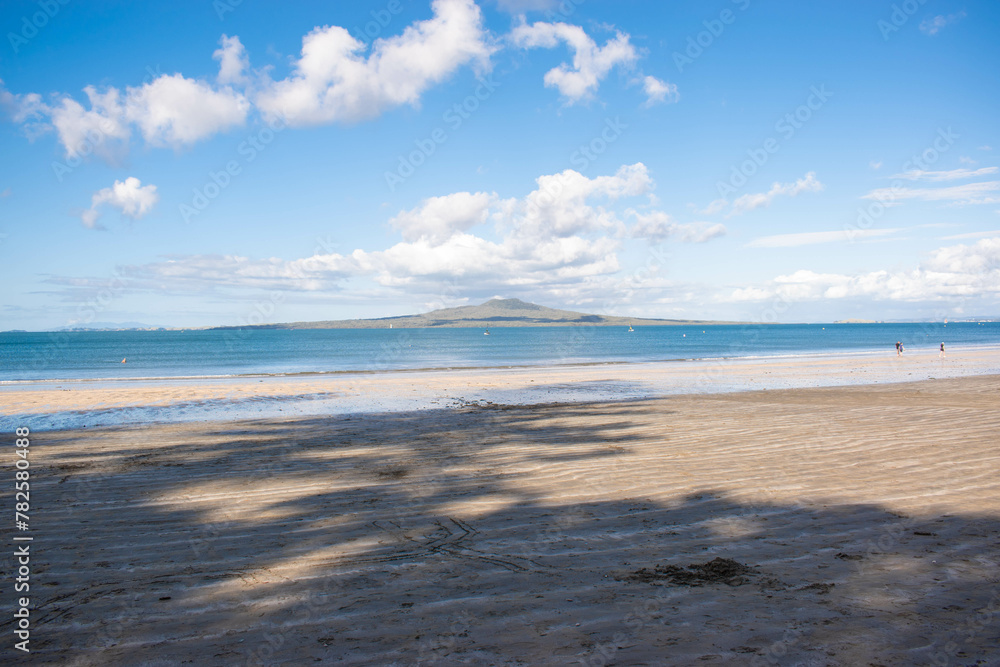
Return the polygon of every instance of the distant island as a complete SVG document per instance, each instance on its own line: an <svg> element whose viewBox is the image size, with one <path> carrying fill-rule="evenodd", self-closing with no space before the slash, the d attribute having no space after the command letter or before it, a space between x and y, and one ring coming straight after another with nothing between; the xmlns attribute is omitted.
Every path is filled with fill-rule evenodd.
<svg viewBox="0 0 1000 667"><path fill-rule="evenodd" d="M851 319L835 320L832 324L859 324L880 323L884 323L884 321L880 321L868 319L849 318Z"/></svg>
<svg viewBox="0 0 1000 667"><path fill-rule="evenodd" d="M640 325L644 326L733 324L726 322L695 320L651 319L596 315L550 308L513 298L505 299L496 298L479 305L440 309L423 314L369 319L361 319L214 327L214 331L249 328L262 329L337 329L360 328L462 328L546 326L619 326Z"/></svg>

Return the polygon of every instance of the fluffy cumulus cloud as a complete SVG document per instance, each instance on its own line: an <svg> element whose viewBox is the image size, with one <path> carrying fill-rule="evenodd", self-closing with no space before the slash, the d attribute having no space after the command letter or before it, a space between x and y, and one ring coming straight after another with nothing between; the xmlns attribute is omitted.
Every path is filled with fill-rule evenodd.
<svg viewBox="0 0 1000 667"><path fill-rule="evenodd" d="M729 301L760 301L777 298L789 302L862 297L878 301L907 301L912 302L972 299L985 296L994 298L1000 295L1000 236L981 240L973 245L958 245L939 248L917 268L911 270L893 271L883 270L854 275L819 273L807 270L800 270L790 274L778 276L766 285L749 286L735 290L722 300Z"/></svg>
<svg viewBox="0 0 1000 667"><path fill-rule="evenodd" d="M316 255L294 260L266 259L213 255L178 257L129 269L135 284L153 289L167 279L174 290L205 290L238 288L296 290L316 293L337 290L350 280L372 281L382 288L405 290L408 294L433 294L441 285L470 280L479 289L509 292L518 290L539 289L561 297L590 290L606 291L621 268L618 253L624 243L639 238L656 241L704 242L725 232L722 226L702 223L680 224L654 209L640 213L625 204L650 194L655 185L644 164L625 165L612 174L588 177L572 170L537 177L535 188L521 197L503 198L492 192L459 192L426 199L411 209L401 211L387 221L402 239L388 248Z"/></svg>
<svg viewBox="0 0 1000 667"><path fill-rule="evenodd" d="M89 108L67 95L60 95L48 103L38 94L14 95L0 87L0 102L7 108L15 122L24 124L32 136L54 130L68 159L93 154L112 161L119 159L127 152L134 125L150 145L180 148L245 123L250 106L246 97L229 86L216 87L206 82L175 74L158 76L148 83L122 91L115 87L99 90L92 85L84 88Z"/></svg>
<svg viewBox="0 0 1000 667"><path fill-rule="evenodd" d="M85 226L94 229L99 229L97 221L101 213L100 208L105 205L118 209L122 215L133 220L137 220L148 214L159 200L156 186L151 184L143 186L138 178L129 177L122 181L115 181L113 186L97 191L92 197L91 207L83 212L82 219Z"/></svg>
<svg viewBox="0 0 1000 667"><path fill-rule="evenodd" d="M90 103L90 109L86 109L74 99L65 96L51 107L45 106L42 112L48 115L68 158L84 155L90 150L94 150L97 154L110 159L126 147L131 133L126 117L125 103L120 92L116 89L112 88L101 93L91 85L83 89Z"/></svg>
<svg viewBox="0 0 1000 667"><path fill-rule="evenodd" d="M220 48L213 53L213 58L219 61L219 72L216 80L223 85L235 85L247 83L248 78L247 74L250 68L249 59L244 46L238 36L230 37L224 34L220 40Z"/></svg>
<svg viewBox="0 0 1000 667"><path fill-rule="evenodd" d="M549 238L528 246L508 238L500 243L463 233L436 244L423 240L412 243L400 243L386 250L367 254L363 258L375 269L377 282L385 286L438 284L450 280L464 280L475 278L478 284L500 288L506 286L544 286L617 271L619 266L615 251L619 245L609 238L587 239L579 237Z"/></svg>
<svg viewBox="0 0 1000 667"><path fill-rule="evenodd" d="M0 80L0 104L31 139L48 132L56 134L68 159L95 154L111 162L121 162L127 154L133 134L138 133L149 146L183 148L246 123L254 110L267 121L282 120L294 126L360 122L402 105L418 105L425 92L467 66L480 75L491 69L490 56L504 44L524 48L552 48L565 43L573 53L572 65L564 63L545 74L545 85L557 88L570 104L591 98L612 68L631 69L639 57L627 34L619 32L600 47L581 27L564 23L518 23L505 40L495 38L484 28L482 12L474 0L433 0L430 18L412 23L397 35L377 39L369 46L338 25L317 27L303 37L301 51L286 77L274 79L269 68L253 69L246 49L238 36L222 35L212 56L219 65L214 80L192 78L179 73L160 75L140 85L126 88L85 86L83 101L67 94L10 93ZM647 106L677 101L677 86L641 73L629 83L642 84ZM551 8L549 0L509 0L504 8L521 11Z"/></svg>
<svg viewBox="0 0 1000 667"><path fill-rule="evenodd" d="M553 48L564 42L573 52L572 65L563 63L547 72L544 78L544 85L558 89L570 105L591 98L601 82L614 67L631 68L638 59L638 53L630 41L629 35L619 32L600 47L581 27L564 23L535 22L537 23L517 25L510 35L511 42L520 48Z"/></svg>
<svg viewBox="0 0 1000 667"><path fill-rule="evenodd" d="M472 0L435 0L432 5L433 18L408 26L401 35L374 41L370 55L364 56L365 44L357 40L344 28L335 26L317 28L303 38L301 54L290 76L278 81L268 81L256 99L257 106L269 117L281 117L293 125L311 125L334 122L355 122L377 116L386 109L405 104L417 105L424 90L448 77L461 67L471 63L482 69L488 68L492 48L483 27L480 9Z"/></svg>
<svg viewBox="0 0 1000 667"><path fill-rule="evenodd" d="M384 285L409 285L421 281L475 278L496 287L554 284L612 273L620 269L616 252L621 245L617 238L625 226L613 209L604 206L620 199L641 196L654 187L645 165L639 163L621 167L615 174L590 178L572 170L536 178L537 188L522 198L502 199L494 193L459 193L426 200L418 208L398 214L390 223L404 235L404 241L382 251L368 252L356 251L353 256ZM493 239L468 233L472 226L486 222L492 223Z"/></svg>
<svg viewBox="0 0 1000 667"><path fill-rule="evenodd" d="M787 183L775 182L768 191L760 193L750 193L742 195L731 202L724 198L711 202L701 213L711 215L726 211L726 217L731 217L751 211L758 208L769 207L776 198L783 197L795 197L802 193L810 192L815 193L823 190L823 185L816 177L815 172L808 172L804 177L792 182Z"/></svg>
<svg viewBox="0 0 1000 667"><path fill-rule="evenodd" d="M651 191L653 182L644 163L622 166L614 175L589 178L570 168L558 174L542 176L535 180L538 187L508 212L509 224L515 225L520 234L529 239L548 236L564 237L581 233L623 229L623 224L614 213L599 205L593 206L593 199L617 200L624 197L633 197L643 195Z"/></svg>
<svg viewBox="0 0 1000 667"><path fill-rule="evenodd" d="M91 85L83 89L90 107L65 94L48 101L38 94L14 95L0 85L0 103L31 137L54 130L69 159L92 153L113 161L124 156L135 127L149 145L182 148L245 123L253 105L268 119L281 118L293 125L311 125L335 122L352 122L374 117L394 106L417 103L427 89L470 63L485 72L493 49L483 28L481 12L473 0L435 0L432 5L433 17L408 26L401 35L375 41L366 56L367 45L351 37L347 30L338 26L317 28L304 37L302 51L288 78L274 81L264 72L252 71L245 47L238 37L223 35L213 56L220 66L214 83L177 74L159 76L137 87L99 89Z"/></svg>
<svg viewBox="0 0 1000 667"><path fill-rule="evenodd" d="M146 141L155 146L182 147L207 138L213 135L244 123L249 109L249 104L245 97L229 88L215 89L208 83L186 78L179 74L162 76L139 88L129 88L126 103L126 118L137 125Z"/></svg>
<svg viewBox="0 0 1000 667"><path fill-rule="evenodd" d="M390 225L400 231L405 241L416 241L424 239L430 242L441 242L460 232L485 221L497 196L481 192L477 193L460 192L444 196L427 198L419 207L409 211L403 211L389 221Z"/></svg>
<svg viewBox="0 0 1000 667"><path fill-rule="evenodd" d="M93 152L110 159L121 153L122 146L127 144L131 131L126 118L125 104L121 92L114 88L101 92L91 85L83 89L90 105L89 109L70 97L64 96L51 103L45 102L41 95L35 93L23 94L14 94L5 89L0 80L0 104L8 113L15 123L21 124L30 140L48 132L55 131L64 148L67 158L73 158Z"/></svg>

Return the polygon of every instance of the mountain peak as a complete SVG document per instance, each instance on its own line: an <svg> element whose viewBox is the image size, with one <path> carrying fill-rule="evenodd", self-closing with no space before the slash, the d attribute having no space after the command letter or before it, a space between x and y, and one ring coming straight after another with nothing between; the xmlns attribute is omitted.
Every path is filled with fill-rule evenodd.
<svg viewBox="0 0 1000 667"><path fill-rule="evenodd" d="M494 298L480 305L503 309L520 310L539 310L544 307L515 298Z"/></svg>

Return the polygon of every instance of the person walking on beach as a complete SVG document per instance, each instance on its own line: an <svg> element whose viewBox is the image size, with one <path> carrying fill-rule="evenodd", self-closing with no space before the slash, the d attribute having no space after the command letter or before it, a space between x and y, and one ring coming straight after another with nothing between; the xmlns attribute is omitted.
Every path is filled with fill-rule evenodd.
<svg viewBox="0 0 1000 667"><path fill-rule="evenodd" d="M895 345L897 353L897 356L901 356L902 347L901 342L897 341Z"/></svg>
<svg viewBox="0 0 1000 667"><path fill-rule="evenodd" d="M939 353L940 358L945 358L946 354L945 353L945 346L943 342L940 345L940 355Z"/></svg>

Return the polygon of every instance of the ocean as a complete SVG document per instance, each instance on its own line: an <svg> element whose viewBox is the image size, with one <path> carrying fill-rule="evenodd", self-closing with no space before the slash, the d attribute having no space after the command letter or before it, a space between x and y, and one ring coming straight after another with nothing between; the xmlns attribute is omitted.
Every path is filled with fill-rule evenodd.
<svg viewBox="0 0 1000 667"><path fill-rule="evenodd" d="M1000 346L1000 322L957 322L953 323L721 325L636 326L633 333L622 327L494 327L486 337L483 329L461 328L408 329L111 331L34 333L0 333L0 384L41 381L227 377L482 367L532 366L695 359L733 359L808 355L828 353L895 354L895 341L901 341L906 349L936 349L942 341L948 347Z"/></svg>

